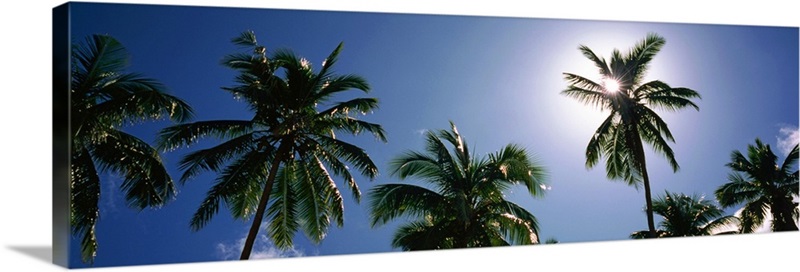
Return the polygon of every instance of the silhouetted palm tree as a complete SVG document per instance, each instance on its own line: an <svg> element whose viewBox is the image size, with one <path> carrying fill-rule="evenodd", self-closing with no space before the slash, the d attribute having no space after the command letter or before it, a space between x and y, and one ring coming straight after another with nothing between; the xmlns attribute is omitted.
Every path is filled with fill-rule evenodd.
<svg viewBox="0 0 800 272"><path fill-rule="evenodd" d="M294 233L302 229L312 242L319 242L325 237L331 219L340 227L343 223L343 200L332 176L342 176L357 202L361 194L348 165L372 180L379 172L365 150L337 138L335 132L357 135L363 132L370 132L380 140L385 141L384 131L380 125L360 120L356 116L369 113L378 107L376 98L355 98L344 102L334 103L328 102L335 94L350 90L370 91L364 78L354 75L334 75L331 70L342 47L341 43L323 63L320 71L316 73L308 61L287 50L277 50L268 59L266 48L258 44L253 32L243 32L233 43L253 48L251 53L232 54L226 57L223 64L239 72L236 87L223 88L248 104L254 115L251 120L232 120L204 121L174 126L161 131L160 147L167 150L194 143L201 138L211 136L225 140L220 145L187 154L181 161L182 181L189 180L203 170L218 172L219 176L191 220L191 228L196 231L205 226L218 211L220 201L224 201L235 218L253 220L240 259L248 259L263 218L269 216L268 233L274 244L281 248L291 247ZM284 79L273 74L280 71L285 73Z"/></svg>
<svg viewBox="0 0 800 272"><path fill-rule="evenodd" d="M754 145L748 145L747 157L737 150L733 151L731 155L731 162L725 165L734 171L728 178L730 182L719 187L715 192L717 199L724 208L744 203L745 204L741 213L741 233L751 233L764 223L767 212L772 214L771 229L775 231L795 231L799 229L795 222L798 220L798 203L792 200L798 196L798 172L796 168L798 157L798 144L793 147L781 166L776 163L778 159L769 146L756 139Z"/></svg>
<svg viewBox="0 0 800 272"><path fill-rule="evenodd" d="M728 231L722 231L723 229L739 222L738 218L734 216L725 216L724 211L710 201L696 195L675 194L665 191L665 196L657 197L653 202L653 212L663 217L659 225L661 228L657 232L657 238L670 237L703 236L736 233ZM649 234L649 230L645 230L632 233L630 238L647 238Z"/></svg>
<svg viewBox="0 0 800 272"><path fill-rule="evenodd" d="M598 69L603 83L599 83L581 76L564 72L565 80L571 85L562 94L576 99L588 105L597 106L610 112L608 116L601 124L589 141L586 152L586 168L593 168L602 156L606 157L606 172L609 179L622 179L629 185L637 187L644 184L648 226L652 238L657 236L653 219L650 182L647 170L643 142L647 143L657 152L663 154L674 171L678 170L679 166L667 141L675 141L667 125L652 108L658 108L673 111L687 107L700 108L689 99L701 97L698 93L688 88L674 88L658 80L644 82L644 78L650 62L666 42L663 38L655 34L648 34L646 38L624 54L614 48L610 61L599 57L588 47L581 45L579 49Z"/></svg>
<svg viewBox="0 0 800 272"><path fill-rule="evenodd" d="M164 92L164 86L154 80L131 73L124 73L128 58L127 51L120 42L108 35L92 35L81 44L74 44L71 58L72 74L70 90L71 108L70 126L71 130L71 199L70 216L72 233L81 237L81 254L83 262L93 262L97 249L95 227L100 213L98 205L101 189L99 173L107 171L121 174L124 178L120 188L124 193L129 206L139 209L163 205L174 196L175 190L173 182L164 167L157 151L144 141L121 130L123 126L150 120L158 120L167 117L180 123L191 118L192 110L185 102Z"/></svg>
<svg viewBox="0 0 800 272"><path fill-rule="evenodd" d="M442 130L437 133L428 131L426 153L409 152L392 161L393 174L403 179L413 177L431 184L433 188L404 184L386 184L377 186L370 191L371 221L373 227L403 216L411 217L415 220L402 226L394 234L392 245L405 250L417 250L496 246L515 244L538 244L538 226L536 218L528 211L512 202L505 200L503 191L514 185L523 184L531 196L542 196L544 169L532 162L525 149L510 144L487 158L476 158L469 151L467 144L457 130L455 125L451 123L451 131ZM452 153L448 150L445 141L453 146Z"/></svg>

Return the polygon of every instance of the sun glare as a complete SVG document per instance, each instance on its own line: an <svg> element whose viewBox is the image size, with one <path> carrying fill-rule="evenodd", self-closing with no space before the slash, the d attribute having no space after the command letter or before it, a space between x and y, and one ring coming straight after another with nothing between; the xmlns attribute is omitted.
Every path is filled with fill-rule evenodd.
<svg viewBox="0 0 800 272"><path fill-rule="evenodd" d="M618 81L614 79L610 78L606 78L604 79L603 80L603 85L606 91L609 92L614 93L619 91L620 85Z"/></svg>

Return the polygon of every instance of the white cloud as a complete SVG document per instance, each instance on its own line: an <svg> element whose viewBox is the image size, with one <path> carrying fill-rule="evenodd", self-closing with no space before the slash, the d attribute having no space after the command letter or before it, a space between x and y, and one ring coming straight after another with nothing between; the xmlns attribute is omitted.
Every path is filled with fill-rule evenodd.
<svg viewBox="0 0 800 272"><path fill-rule="evenodd" d="M780 128L779 133L777 137L777 147L783 154L785 157L792 149L792 148L800 142L800 130L795 126L789 125L785 125Z"/></svg>
<svg viewBox="0 0 800 272"><path fill-rule="evenodd" d="M258 234L251 253L250 259L266 259L275 258L298 257L305 256L304 251L294 248L283 250L276 247L265 234ZM216 245L216 251L220 259L225 260L235 260L239 259L245 242L247 233L245 233L242 238L232 242L221 242ZM261 229L263 230L266 223L263 223Z"/></svg>

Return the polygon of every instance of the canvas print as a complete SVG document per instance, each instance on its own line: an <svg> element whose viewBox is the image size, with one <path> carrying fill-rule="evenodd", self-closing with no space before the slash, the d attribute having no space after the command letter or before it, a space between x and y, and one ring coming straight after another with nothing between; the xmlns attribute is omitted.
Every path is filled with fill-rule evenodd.
<svg viewBox="0 0 800 272"><path fill-rule="evenodd" d="M798 231L798 27L781 27L663 23L270 9L88 3L70 2L53 9L54 39L54 262L72 268L320 256L512 246L529 247L553 244Z"/></svg>

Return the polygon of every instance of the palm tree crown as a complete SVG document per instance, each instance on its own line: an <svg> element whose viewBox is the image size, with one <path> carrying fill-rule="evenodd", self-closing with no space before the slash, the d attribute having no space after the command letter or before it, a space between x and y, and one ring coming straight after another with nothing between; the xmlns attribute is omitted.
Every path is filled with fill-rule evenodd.
<svg viewBox="0 0 800 272"><path fill-rule="evenodd" d="M399 227L394 236L392 246L406 250L417 250L496 246L514 244L538 244L538 225L534 215L514 203L504 199L503 191L514 185L523 184L531 196L542 196L544 169L532 161L524 149L512 144L485 158L476 158L470 153L467 144L457 130L455 125L451 123L451 131L442 130L437 133L430 131L426 134L426 153L409 152L392 161L393 174L403 179L413 177L433 185L434 189L408 184L385 184L377 186L370 191L370 199L372 226L380 225L402 216L409 216L416 220ZM453 146L452 154L445 142Z"/></svg>
<svg viewBox="0 0 800 272"><path fill-rule="evenodd" d="M71 136L71 198L70 217L73 234L81 237L81 254L83 262L93 262L97 249L97 242L94 230L98 219L101 182L99 173L105 171L120 173L124 178L120 188L124 193L129 206L139 209L161 206L175 196L174 184L164 167L157 151L144 141L121 130L123 126L149 120L156 120L168 117L174 121L181 122L191 118L192 110L184 101L165 93L164 86L154 80L136 74L123 72L127 64L127 52L120 42L108 35L94 35L87 38L85 43L74 45L71 58L72 74L70 89L71 116L70 120Z"/></svg>
<svg viewBox="0 0 800 272"><path fill-rule="evenodd" d="M589 47L581 45L578 49L597 67L603 83L599 83L581 76L564 72L565 79L569 84L568 88L560 93L587 104L599 107L610 112L607 118L603 121L589 141L586 152L586 167L593 168L604 155L608 179L616 180L620 179L637 188L640 184L644 184L649 229L654 237L656 232L653 220L649 178L647 172L643 142L647 143L657 152L665 156L674 172L678 170L679 166L667 141L675 141L667 125L652 108L659 108L672 111L688 107L700 109L691 99L700 97L699 93L687 88L674 88L663 82L657 80L645 82L644 78L650 62L665 44L665 39L655 34L648 34L646 38L636 45L626 54L614 49L610 61L597 56Z"/></svg>
<svg viewBox="0 0 800 272"><path fill-rule="evenodd" d="M254 114L251 120L230 120L204 121L173 126L161 131L160 147L167 150L194 143L201 138L209 136L224 139L223 143L213 147L192 152L181 159L182 181L189 180L202 171L218 172L219 176L191 220L191 229L198 230L205 226L218 211L220 202L225 202L234 217L242 219L254 218L241 258L247 259L264 216L269 216L268 234L274 244L281 248L292 247L292 236L300 229L315 243L324 239L331 220L342 227L344 206L342 196L332 176L342 176L357 202L361 193L350 170L352 166L369 179L377 177L378 169L364 150L337 138L335 132L356 135L366 131L382 141L386 140L382 126L357 119L358 114L364 115L377 108L378 102L376 98L355 98L344 102L332 103L331 98L338 93L354 89L368 93L369 87L364 78L354 75L334 75L332 69L342 48L341 43L323 63L320 71L316 72L308 61L287 50L277 50L268 58L266 47L259 45L253 32L245 32L233 40L234 43L252 48L251 52L228 55L222 63L240 73L236 78L237 85L223 89L233 94L235 98L245 101ZM279 70L286 75L282 78L274 74Z"/></svg>
<svg viewBox="0 0 800 272"><path fill-rule="evenodd" d="M798 145L794 146L782 164L778 165L778 158L772 151L769 145L763 143L760 139L755 139L755 145L748 145L746 156L736 149L731 155L731 162L725 165L735 172L728 175L729 182L719 187L714 193L721 205L725 208L744 203L745 204L741 213L741 232L746 233L751 233L764 223L767 213L772 215L771 227L772 231L783 231L798 230L798 204L793 199L798 197L798 171L796 166L798 158Z"/></svg>
<svg viewBox="0 0 800 272"><path fill-rule="evenodd" d="M653 202L653 212L663 217L659 226L662 228L658 230L658 237L673 237L700 236L724 234L729 234L732 232L721 232L722 229L733 224L738 224L738 219L734 216L725 216L723 210L718 207L711 201L699 196L695 195L676 194L665 191L665 195L657 197ZM633 238L648 238L649 230L635 232L630 236Z"/></svg>

